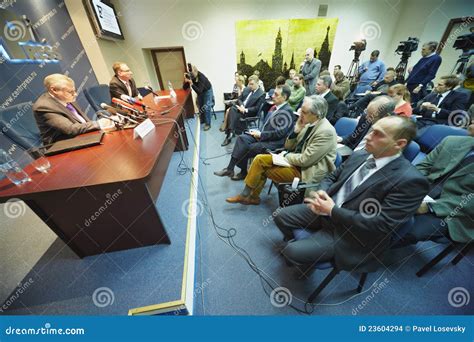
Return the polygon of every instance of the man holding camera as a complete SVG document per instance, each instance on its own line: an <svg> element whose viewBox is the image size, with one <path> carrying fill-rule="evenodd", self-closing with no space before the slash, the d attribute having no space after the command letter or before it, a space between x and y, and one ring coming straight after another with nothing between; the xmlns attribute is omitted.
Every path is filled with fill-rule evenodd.
<svg viewBox="0 0 474 342"><path fill-rule="evenodd" d="M204 118L205 122L204 131L210 130L211 126L211 110L214 105L214 97L211 83L205 75L199 71L195 65L188 64L188 73L183 74L185 78L184 80L183 89L188 89L190 86L196 92L198 99L199 114L204 114Z"/></svg>
<svg viewBox="0 0 474 342"><path fill-rule="evenodd" d="M442 58L435 52L437 48L438 43L434 41L423 44L421 52L422 57L409 71L409 75L406 81L406 85L411 95L412 103L416 104L421 99L426 96L426 87L428 83L434 79L442 61Z"/></svg>

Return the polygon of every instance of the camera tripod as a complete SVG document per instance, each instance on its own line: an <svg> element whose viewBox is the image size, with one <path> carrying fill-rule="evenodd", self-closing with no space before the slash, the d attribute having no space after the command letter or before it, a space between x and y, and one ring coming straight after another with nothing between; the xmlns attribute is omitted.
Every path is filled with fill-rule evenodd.
<svg viewBox="0 0 474 342"><path fill-rule="evenodd" d="M411 52L402 52L401 60L395 69L396 73L396 79L398 82L403 84L405 81L405 76L407 68L408 62L408 60L411 56Z"/></svg>
<svg viewBox="0 0 474 342"><path fill-rule="evenodd" d="M360 60L359 60L362 50L354 50L354 58L351 63L348 70L346 77L350 82L351 91L352 91L358 81L359 73L358 74L359 64Z"/></svg>
<svg viewBox="0 0 474 342"><path fill-rule="evenodd" d="M459 57L457 61L452 70L451 74L461 75L466 75L467 67L468 64L471 56L474 54L474 50L470 49L472 50L466 51L464 51Z"/></svg>

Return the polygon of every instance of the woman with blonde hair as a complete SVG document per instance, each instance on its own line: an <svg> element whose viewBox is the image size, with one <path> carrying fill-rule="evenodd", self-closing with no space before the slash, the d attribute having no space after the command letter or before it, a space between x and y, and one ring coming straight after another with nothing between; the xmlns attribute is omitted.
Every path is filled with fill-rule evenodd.
<svg viewBox="0 0 474 342"><path fill-rule="evenodd" d="M388 89L388 95L393 98L396 104L395 105L394 113L398 115L407 117L411 117L412 113L412 108L410 102L410 94L406 86L402 84L395 84Z"/></svg>
<svg viewBox="0 0 474 342"><path fill-rule="evenodd" d="M235 77L235 82L233 89L233 95L234 99L225 101L226 106L223 123L221 125L219 129L222 133L223 132L228 128L228 114L232 104L236 103L236 102L238 98L242 93L242 92L245 87L245 80L244 76L236 74Z"/></svg>

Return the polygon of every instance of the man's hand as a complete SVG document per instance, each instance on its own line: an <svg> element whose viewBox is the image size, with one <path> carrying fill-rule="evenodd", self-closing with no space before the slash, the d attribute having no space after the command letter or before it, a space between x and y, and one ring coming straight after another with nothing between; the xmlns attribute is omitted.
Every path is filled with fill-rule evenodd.
<svg viewBox="0 0 474 342"><path fill-rule="evenodd" d="M245 113L245 107L242 105L238 105L236 106L239 111L239 112L244 113Z"/></svg>
<svg viewBox="0 0 474 342"><path fill-rule="evenodd" d="M343 139L342 137L338 136L337 137L337 143L341 143Z"/></svg>
<svg viewBox="0 0 474 342"><path fill-rule="evenodd" d="M99 118L101 119L97 120L101 130L106 132L115 130L115 123L107 118Z"/></svg>
<svg viewBox="0 0 474 342"><path fill-rule="evenodd" d="M257 140L259 140L261 135L261 133L256 131L249 131L249 134Z"/></svg>
<svg viewBox="0 0 474 342"><path fill-rule="evenodd" d="M376 87L378 83L379 82L375 81L371 83L372 88L373 87Z"/></svg>
<svg viewBox="0 0 474 342"><path fill-rule="evenodd" d="M321 215L330 216L332 210L335 205L334 201L332 199L325 191L320 190L309 194L313 197L305 198L305 202L306 202L308 207L316 214Z"/></svg>
<svg viewBox="0 0 474 342"><path fill-rule="evenodd" d="M440 109L437 106L429 102L425 102L423 103L422 103L421 107L428 110L433 111L437 111Z"/></svg>
<svg viewBox="0 0 474 342"><path fill-rule="evenodd" d="M298 110L298 111L300 115L296 123L295 122L294 131L296 133L298 133L305 127L306 123L306 122L303 115L301 113L301 109Z"/></svg>
<svg viewBox="0 0 474 342"><path fill-rule="evenodd" d="M185 82L191 85L193 84L192 80L190 79L186 73L184 75L184 82Z"/></svg>
<svg viewBox="0 0 474 342"><path fill-rule="evenodd" d="M422 87L421 86L417 86L417 87L413 89L413 93L417 94L421 91Z"/></svg>

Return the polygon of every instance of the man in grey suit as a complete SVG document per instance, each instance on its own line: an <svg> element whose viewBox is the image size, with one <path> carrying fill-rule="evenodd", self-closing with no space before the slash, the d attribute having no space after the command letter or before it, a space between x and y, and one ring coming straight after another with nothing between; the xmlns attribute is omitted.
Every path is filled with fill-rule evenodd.
<svg viewBox="0 0 474 342"><path fill-rule="evenodd" d="M314 51L312 48L308 48L305 53L305 59L301 66L301 73L304 77L306 92L306 96L309 96L315 94L315 86L318 79L321 67L321 61L314 57Z"/></svg>
<svg viewBox="0 0 474 342"><path fill-rule="evenodd" d="M275 218L275 222L288 243L282 252L287 259L295 264L310 265L317 262L334 260L336 268L349 271L366 272L374 271L383 264L384 256L389 248L391 239L402 224L415 214L422 200L429 190L429 182L413 165L400 154L416 135L416 126L411 120L397 116L391 116L379 120L372 126L372 130L366 137L366 151L356 152L343 164L321 182L319 190L311 193L311 197L306 199L307 204L290 206L281 210ZM298 229L307 229L314 232L309 238L295 241L293 231Z"/></svg>
<svg viewBox="0 0 474 342"><path fill-rule="evenodd" d="M233 180L243 180L247 175L247 168L248 160L259 154L264 153L268 150L272 150L283 147L286 138L293 128L294 123L293 116L293 111L287 102L288 99L291 95L291 89L286 85L277 86L272 97L274 105L270 110L263 124L261 130L253 130L239 135L234 146L231 159L227 167L220 171L213 172L219 177L228 176ZM241 173L234 176L234 169L236 165L241 169Z"/></svg>
<svg viewBox="0 0 474 342"><path fill-rule="evenodd" d="M108 119L103 118L96 121L91 121L81 110L75 101L77 97L74 81L70 78L61 74L54 74L47 76L44 80L44 85L47 91L36 100L32 107L44 146L57 141L75 137L80 134L101 129L112 129L116 126Z"/></svg>

